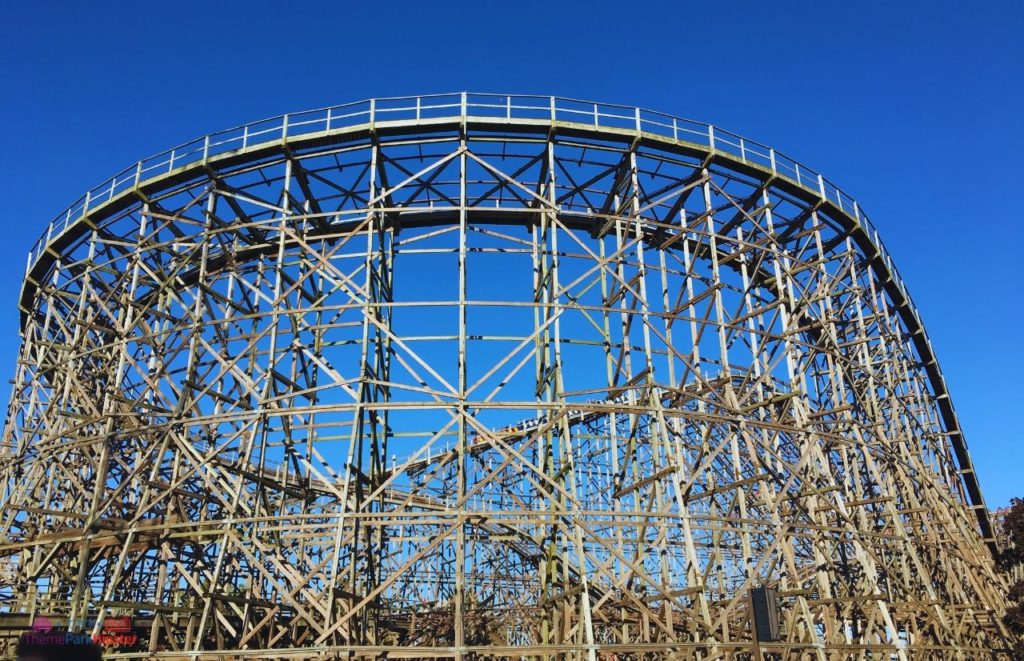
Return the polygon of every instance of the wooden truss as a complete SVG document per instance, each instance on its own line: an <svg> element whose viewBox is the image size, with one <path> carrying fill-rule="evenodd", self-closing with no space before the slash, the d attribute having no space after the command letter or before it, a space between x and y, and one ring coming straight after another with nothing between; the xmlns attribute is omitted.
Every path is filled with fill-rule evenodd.
<svg viewBox="0 0 1024 661"><path fill-rule="evenodd" d="M23 338L2 445L0 621L13 636L42 616L73 629L101 631L105 617L131 615L142 642L120 654L142 658L332 658L336 656L563 658L976 658L1004 648L1002 580L993 570L987 514L940 373L899 280L858 213L790 176L720 149L629 127L591 125L551 118L475 118L463 98L447 119L416 117L250 143L227 154L136 181L130 191L84 213L31 264L23 305ZM779 591L783 637L754 647L747 591L762 585Z"/></svg>

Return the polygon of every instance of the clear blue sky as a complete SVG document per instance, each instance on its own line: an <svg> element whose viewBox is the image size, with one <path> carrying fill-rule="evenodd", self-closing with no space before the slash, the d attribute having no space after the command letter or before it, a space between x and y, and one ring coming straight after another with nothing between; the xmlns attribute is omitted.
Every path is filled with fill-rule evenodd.
<svg viewBox="0 0 1024 661"><path fill-rule="evenodd" d="M1024 2L659 2L640 7L628 2L360 2L122 2L5 2L0 10L0 223L0 375L13 375L18 338L16 301L27 250L50 218L90 187L137 159L217 129L272 115L369 97L460 90L554 94L641 106L706 121L767 143L819 170L857 198L878 226L920 309L950 387L990 507L1001 506L1013 495L1023 496L1024 368L1021 255L1024 223Z"/></svg>

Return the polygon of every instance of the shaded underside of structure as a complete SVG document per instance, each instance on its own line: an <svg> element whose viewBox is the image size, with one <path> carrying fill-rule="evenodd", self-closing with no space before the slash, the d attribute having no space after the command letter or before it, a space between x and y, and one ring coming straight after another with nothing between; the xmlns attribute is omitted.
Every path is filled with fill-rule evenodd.
<svg viewBox="0 0 1024 661"><path fill-rule="evenodd" d="M200 649L213 656L597 657L746 658L755 651L747 591L767 585L779 594L782 636L759 647L789 658L973 657L1006 648L1001 580L994 571L988 517L942 377L907 292L858 206L822 177L760 145L704 125L642 111L559 99L458 94L371 102L271 120L205 138L126 172L54 223L30 257L22 301L22 342L2 446L0 625L15 634L41 616L72 629L101 631L105 617L130 616L141 640L121 653L175 658Z"/></svg>

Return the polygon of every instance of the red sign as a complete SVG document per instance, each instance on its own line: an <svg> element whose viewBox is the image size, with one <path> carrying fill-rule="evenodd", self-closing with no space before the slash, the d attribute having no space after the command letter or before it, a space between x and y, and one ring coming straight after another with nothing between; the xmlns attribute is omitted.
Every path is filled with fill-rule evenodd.
<svg viewBox="0 0 1024 661"><path fill-rule="evenodd" d="M131 617L107 617L104 621L104 630L106 631L119 633L132 631Z"/></svg>

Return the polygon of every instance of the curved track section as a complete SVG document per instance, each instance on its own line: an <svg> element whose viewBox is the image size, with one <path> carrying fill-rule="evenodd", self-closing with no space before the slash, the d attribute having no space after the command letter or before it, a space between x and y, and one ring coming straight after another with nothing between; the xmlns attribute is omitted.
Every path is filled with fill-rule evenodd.
<svg viewBox="0 0 1024 661"><path fill-rule="evenodd" d="M793 658L976 655L1004 647L1001 587L988 550L990 524L951 403L918 316L890 260L855 202L818 174L766 147L707 125L635 109L554 98L459 94L371 101L269 120L210 136L137 164L91 192L53 223L31 253L21 302L23 343L2 448L2 616L12 632L42 615L76 629L102 630L104 617L131 615L141 640L121 653L173 658L198 650L212 656L571 657L673 655L726 659L753 650L747 590L766 585L779 591L781 637L760 647Z"/></svg>

